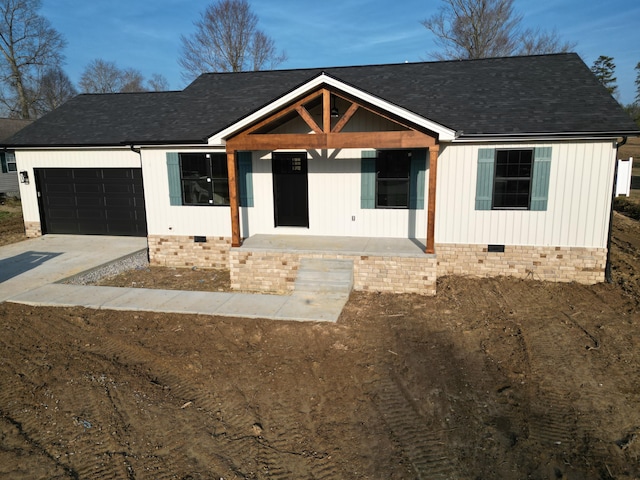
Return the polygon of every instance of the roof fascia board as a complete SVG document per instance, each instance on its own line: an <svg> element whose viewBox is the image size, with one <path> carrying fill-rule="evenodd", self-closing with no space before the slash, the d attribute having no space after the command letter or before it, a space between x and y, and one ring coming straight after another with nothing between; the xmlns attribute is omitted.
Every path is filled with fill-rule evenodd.
<svg viewBox="0 0 640 480"><path fill-rule="evenodd" d="M52 145L0 145L0 150L115 150L122 149L129 150L131 147L147 149L151 148L166 149L191 148L210 149L211 145L204 143L183 143L179 142L173 143L168 142L164 143L148 143L126 142L126 143L115 145Z"/></svg>
<svg viewBox="0 0 640 480"><path fill-rule="evenodd" d="M452 130L389 102L367 93L330 76L323 72L303 85L277 99L232 125L211 136L208 140L209 145L225 145L225 139L240 131L261 119L293 102L305 94L323 85L331 86L365 102L380 108L408 121L438 134L440 141L450 141L455 138L456 132Z"/></svg>
<svg viewBox="0 0 640 480"><path fill-rule="evenodd" d="M467 135L461 136L453 140L452 143L500 142L527 141L548 141L571 140L611 140L622 137L629 136L640 136L640 131L628 131L624 132L592 132L558 133L532 134L494 135Z"/></svg>

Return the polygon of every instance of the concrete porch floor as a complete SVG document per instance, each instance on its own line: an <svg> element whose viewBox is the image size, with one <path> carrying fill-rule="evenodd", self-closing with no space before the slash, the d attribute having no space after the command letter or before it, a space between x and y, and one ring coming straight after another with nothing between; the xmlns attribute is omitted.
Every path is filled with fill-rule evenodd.
<svg viewBox="0 0 640 480"><path fill-rule="evenodd" d="M292 253L318 254L363 255L409 257L425 257L425 239L393 238L355 237L293 235L276 235L256 234L244 240L240 249L256 251L275 251L280 250Z"/></svg>

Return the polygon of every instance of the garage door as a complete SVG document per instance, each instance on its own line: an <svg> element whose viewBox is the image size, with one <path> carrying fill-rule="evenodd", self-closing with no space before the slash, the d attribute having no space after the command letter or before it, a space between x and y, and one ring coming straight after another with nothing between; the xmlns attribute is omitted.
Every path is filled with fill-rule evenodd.
<svg viewBox="0 0 640 480"><path fill-rule="evenodd" d="M38 191L43 233L146 236L146 221L141 168L50 168L35 170L36 184Z"/></svg>

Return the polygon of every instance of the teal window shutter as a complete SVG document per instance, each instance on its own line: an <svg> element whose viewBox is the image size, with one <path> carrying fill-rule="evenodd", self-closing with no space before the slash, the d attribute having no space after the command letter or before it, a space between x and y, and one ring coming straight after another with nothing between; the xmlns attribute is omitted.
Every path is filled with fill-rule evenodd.
<svg viewBox="0 0 640 480"><path fill-rule="evenodd" d="M7 173L8 169L6 160L4 152L0 152L0 169L1 173Z"/></svg>
<svg viewBox="0 0 640 480"><path fill-rule="evenodd" d="M252 152L238 152L238 171L239 183L240 205L244 207L254 207L252 173Z"/></svg>
<svg viewBox="0 0 640 480"><path fill-rule="evenodd" d="M534 155L531 193L530 210L535 211L547 211L551 159L552 147L535 147Z"/></svg>
<svg viewBox="0 0 640 480"><path fill-rule="evenodd" d="M476 210L491 210L492 206L493 185L494 179L495 153L495 149L491 148L482 148L478 150L477 177L475 207Z"/></svg>
<svg viewBox="0 0 640 480"><path fill-rule="evenodd" d="M174 152L167 152L166 157L168 181L169 189L170 205L174 206L178 205L182 205L182 197L180 175L179 154Z"/></svg>
<svg viewBox="0 0 640 480"><path fill-rule="evenodd" d="M377 151L365 150L361 154L361 209L375 209L376 180L376 165Z"/></svg>
<svg viewBox="0 0 640 480"><path fill-rule="evenodd" d="M425 183L426 162L427 154L426 149L412 150L412 154L410 168L410 190L409 209L424 209Z"/></svg>

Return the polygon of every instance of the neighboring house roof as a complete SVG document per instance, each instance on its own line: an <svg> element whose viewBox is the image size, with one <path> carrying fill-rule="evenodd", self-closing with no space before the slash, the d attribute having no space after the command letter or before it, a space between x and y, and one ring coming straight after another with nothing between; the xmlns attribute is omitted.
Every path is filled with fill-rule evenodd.
<svg viewBox="0 0 640 480"><path fill-rule="evenodd" d="M598 81L577 54L514 57L474 60L250 72L203 74L183 91L165 92L79 95L4 142L16 146L62 146L144 144L205 143L207 139L317 77L323 73L362 91L457 132L462 137L536 135L637 135L638 128L615 100Z"/></svg>
<svg viewBox="0 0 640 480"><path fill-rule="evenodd" d="M7 118L0 118L0 141L4 140L8 138L20 130L33 122L32 120L28 120Z"/></svg>

